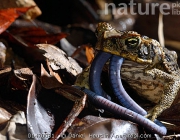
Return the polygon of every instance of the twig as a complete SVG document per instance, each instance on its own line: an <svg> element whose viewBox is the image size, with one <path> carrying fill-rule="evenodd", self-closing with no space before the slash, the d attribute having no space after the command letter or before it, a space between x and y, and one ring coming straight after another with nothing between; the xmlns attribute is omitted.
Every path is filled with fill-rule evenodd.
<svg viewBox="0 0 180 140"><path fill-rule="evenodd" d="M164 39L163 25L163 16L160 12L159 14L159 18L158 31L158 35L159 41L162 47L163 46L164 47L165 46Z"/></svg>

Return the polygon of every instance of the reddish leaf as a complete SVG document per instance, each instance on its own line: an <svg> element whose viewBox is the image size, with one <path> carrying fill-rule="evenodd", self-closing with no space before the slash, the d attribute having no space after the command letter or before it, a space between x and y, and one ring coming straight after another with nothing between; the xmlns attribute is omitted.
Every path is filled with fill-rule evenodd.
<svg viewBox="0 0 180 140"><path fill-rule="evenodd" d="M94 49L92 47L88 46L86 46L86 55L88 63L91 63L94 58Z"/></svg>
<svg viewBox="0 0 180 140"><path fill-rule="evenodd" d="M7 29L16 18L20 16L19 15L26 12L31 8L33 7L24 7L22 8L14 8L4 9L0 10L0 34Z"/></svg>
<svg viewBox="0 0 180 140"><path fill-rule="evenodd" d="M74 58L78 55L81 55L79 56L84 55L80 53L84 50L85 50L86 57L88 64L90 64L94 58L94 49L89 45L82 45L78 48L77 48L71 56L72 57ZM78 60L81 62L83 62L81 56L80 59L76 58Z"/></svg>
<svg viewBox="0 0 180 140"><path fill-rule="evenodd" d="M59 33L55 34L46 34L39 36L38 37L34 35L35 36L25 36L23 37L24 41L29 43L29 45L41 43L54 44L55 44L61 39L67 36L67 34L65 33Z"/></svg>
<svg viewBox="0 0 180 140"><path fill-rule="evenodd" d="M40 27L36 27L32 26L34 27L20 27L12 29L10 31L11 34L22 37L27 36L40 36L46 34L47 34L47 32L41 28Z"/></svg>
<svg viewBox="0 0 180 140"><path fill-rule="evenodd" d="M24 46L29 47L27 46L31 47L34 47L36 43L37 44L42 43L51 44L55 44L61 40L61 39L66 37L68 35L65 33L61 33L49 34L44 30L42 28L36 27L26 27L22 28L16 28L14 29L9 31L9 34L7 31L6 33L10 38L11 39L10 41L14 42L19 43Z"/></svg>

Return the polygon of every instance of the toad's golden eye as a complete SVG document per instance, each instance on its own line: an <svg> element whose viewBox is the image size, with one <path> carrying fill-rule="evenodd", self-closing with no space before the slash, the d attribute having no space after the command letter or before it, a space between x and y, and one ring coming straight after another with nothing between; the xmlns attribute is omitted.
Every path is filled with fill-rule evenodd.
<svg viewBox="0 0 180 140"><path fill-rule="evenodd" d="M137 38L129 38L125 40L125 46L126 44L129 49L133 49L137 47L139 43L139 39Z"/></svg>

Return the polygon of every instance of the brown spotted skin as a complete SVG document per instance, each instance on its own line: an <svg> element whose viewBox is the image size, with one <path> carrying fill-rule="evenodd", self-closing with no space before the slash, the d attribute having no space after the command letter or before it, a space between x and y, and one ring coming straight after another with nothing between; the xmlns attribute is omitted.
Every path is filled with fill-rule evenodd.
<svg viewBox="0 0 180 140"><path fill-rule="evenodd" d="M98 40L96 47L96 49L126 58L128 60L133 61L139 64L144 66L143 73L141 73L145 76L151 76L154 80L161 81L162 84L158 85L157 87L162 89L157 91L160 93L152 93L157 90L152 90L149 96L160 95L160 98L155 101L158 104L154 108L149 111L147 116L153 121L166 109L170 107L174 100L177 94L180 87L180 75L179 77L180 71L177 62L177 55L175 51L171 51L166 48L161 46L159 42L146 36L142 36L136 32L132 31L124 31L126 32L118 31L109 24L107 23L99 23L97 28L96 33ZM123 75L123 72L120 73ZM143 95L143 90L142 93Z"/></svg>
<svg viewBox="0 0 180 140"><path fill-rule="evenodd" d="M127 82L140 96L142 96L148 100L156 104L158 103L160 99L162 94L164 93L164 89L163 84L164 86L164 82L162 79L156 78L155 79L151 76L144 74L144 70L146 66L142 65L132 61L126 60L125 60L121 68L121 78Z"/></svg>

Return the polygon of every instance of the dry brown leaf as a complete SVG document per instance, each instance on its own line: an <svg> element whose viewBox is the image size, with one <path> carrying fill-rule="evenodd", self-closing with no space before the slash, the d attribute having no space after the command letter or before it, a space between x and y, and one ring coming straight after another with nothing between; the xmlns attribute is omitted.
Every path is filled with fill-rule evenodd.
<svg viewBox="0 0 180 140"><path fill-rule="evenodd" d="M0 5L0 9L14 8L23 7L28 7L35 6L35 7L31 9L26 13L24 17L27 19L33 19L40 15L41 15L42 12L41 11L37 6L35 2L32 0L1 0Z"/></svg>
<svg viewBox="0 0 180 140"><path fill-rule="evenodd" d="M18 27L20 28L15 28L3 34L9 36L10 41L16 43L17 43L23 46L30 47L34 47L35 44L39 44L43 43L50 44L56 44L60 40L68 35L65 33L59 32L61 33L54 33L50 34L45 31L44 29L37 27Z"/></svg>
<svg viewBox="0 0 180 140"><path fill-rule="evenodd" d="M65 69L70 73L75 76L80 73L82 72L82 68L79 65L73 58L69 57L60 49L55 46L48 44L38 44L36 45L39 49L44 51L43 54L48 60L53 70L56 70Z"/></svg>
<svg viewBox="0 0 180 140"><path fill-rule="evenodd" d="M37 27L41 27L43 29L48 33L52 34L56 33L60 33L61 31L61 27L56 25L50 24L46 22L38 21L40 20L35 19L31 22L27 21L29 20L23 19L17 19L12 23L11 27L17 28L24 27L22 28L27 27L25 28L30 27L34 27L36 25Z"/></svg>
<svg viewBox="0 0 180 140"><path fill-rule="evenodd" d="M13 71L13 73L10 77L9 82L11 83L11 87L19 90L28 90L28 87L27 82L32 80L33 73L32 72L29 68L20 68L22 69L17 69Z"/></svg>
<svg viewBox="0 0 180 140"><path fill-rule="evenodd" d="M63 83L61 78L57 71L53 71L51 67L50 68L50 63L47 59L47 66L50 72L50 75L54 76L57 80L59 83Z"/></svg>
<svg viewBox="0 0 180 140"><path fill-rule="evenodd" d="M137 126L133 123L127 121L119 120L112 119L99 117L93 116L87 116L77 123L73 124L69 130L68 129L69 134L69 138L68 136L65 140L79 140L84 139L88 140L101 139L105 140L118 139L134 139L138 138L139 135ZM133 136L135 137L130 137L130 135Z"/></svg>
<svg viewBox="0 0 180 140"><path fill-rule="evenodd" d="M33 73L30 68L22 68L14 70L14 75L15 73L16 77L22 80L28 80L32 78L33 74Z"/></svg>
<svg viewBox="0 0 180 140"><path fill-rule="evenodd" d="M26 120L24 112L20 111L18 111L16 115L13 116L7 124L5 128L1 131L0 132L0 139L3 140L11 139L16 140L28 139L27 130L26 124Z"/></svg>
<svg viewBox="0 0 180 140"><path fill-rule="evenodd" d="M7 111L4 109L0 107L0 124L5 122L9 120L10 119L12 115Z"/></svg>
<svg viewBox="0 0 180 140"><path fill-rule="evenodd" d="M60 87L61 85L54 76L53 76L49 74L48 73L45 69L41 63L41 83L44 88L49 89ZM61 82L62 84L62 81Z"/></svg>
<svg viewBox="0 0 180 140"><path fill-rule="evenodd" d="M3 67L6 57L6 47L1 41L0 44L0 68L4 68Z"/></svg>
<svg viewBox="0 0 180 140"><path fill-rule="evenodd" d="M60 88L55 90L55 92L64 96L67 98L72 100L72 97L75 102L73 107L71 111L67 117L66 117L64 121L57 130L54 134L54 137L50 140L58 139L63 135L72 124L76 118L81 112L84 108L86 102L87 96L86 94L85 94L81 91L73 87L64 85ZM78 97L79 96L81 97Z"/></svg>

